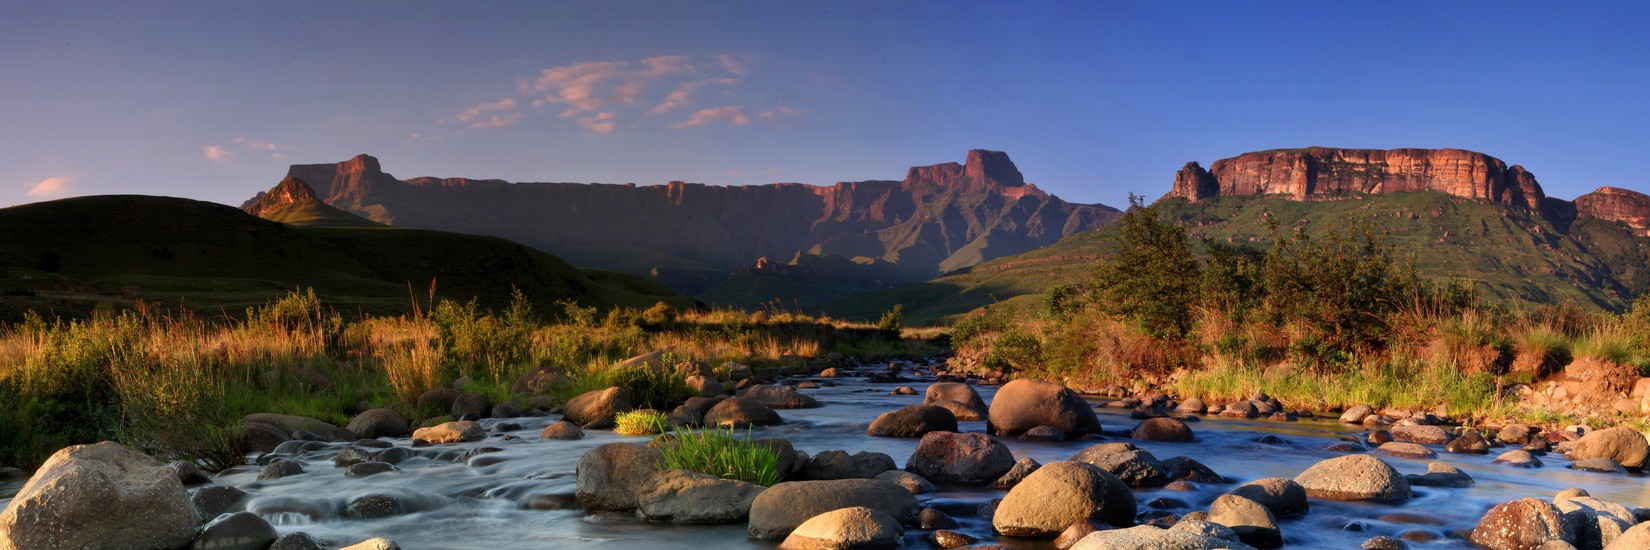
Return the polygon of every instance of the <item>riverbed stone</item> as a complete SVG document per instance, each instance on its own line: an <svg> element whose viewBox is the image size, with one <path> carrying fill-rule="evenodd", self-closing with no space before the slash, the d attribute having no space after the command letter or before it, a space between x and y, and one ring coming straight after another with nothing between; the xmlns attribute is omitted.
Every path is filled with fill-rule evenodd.
<svg viewBox="0 0 1650 550"><path fill-rule="evenodd" d="M1136 506L1132 494L1124 484L1114 476L1094 465L1075 461L1060 461L1045 465L1028 476L1007 493L997 507L992 519L994 529L1006 535L1031 538L1052 538L1075 522L1086 519L1095 519L1119 526L1132 525Z"/></svg>
<svg viewBox="0 0 1650 550"><path fill-rule="evenodd" d="M982 408L978 409L957 401L947 400L940 400L929 404L935 406L944 408L952 413L954 417L957 421L979 421L987 419L986 409Z"/></svg>
<svg viewBox="0 0 1650 550"><path fill-rule="evenodd" d="M1255 501L1266 507L1277 517L1292 517L1306 514L1309 510L1308 498L1304 487L1290 479L1282 478L1263 478L1238 486L1228 493Z"/></svg>
<svg viewBox="0 0 1650 550"><path fill-rule="evenodd" d="M478 441L485 438L487 434L485 429L474 421L456 421L446 422L432 427L420 428L414 431L412 438L434 444L446 444Z"/></svg>
<svg viewBox="0 0 1650 550"><path fill-rule="evenodd" d="M1366 540L1360 546L1360 550L1409 550L1409 544L1403 540L1385 536L1377 536Z"/></svg>
<svg viewBox="0 0 1650 550"><path fill-rule="evenodd" d="M949 530L936 530L928 537L928 541L933 545L939 548L946 549L958 548L970 545L979 542L977 538L967 534Z"/></svg>
<svg viewBox="0 0 1650 550"><path fill-rule="evenodd" d="M960 403L976 410L983 411L987 410L987 404L972 385L956 382L938 382L928 386L925 392L924 404L935 404L941 401L952 401Z"/></svg>
<svg viewBox="0 0 1650 550"><path fill-rule="evenodd" d="M277 479L293 475L304 473L304 468L300 461L288 458L278 458L271 461L262 468L257 479L261 481Z"/></svg>
<svg viewBox="0 0 1650 550"><path fill-rule="evenodd" d="M1024 441L1055 442L1066 440L1066 434L1058 429L1050 426L1039 426L1023 432L1017 439Z"/></svg>
<svg viewBox="0 0 1650 550"><path fill-rule="evenodd" d="M948 515L934 508L924 508L919 512L917 524L919 528L923 530L948 529L954 529L960 527L960 523Z"/></svg>
<svg viewBox="0 0 1650 550"><path fill-rule="evenodd" d="M1389 456L1405 458L1424 459L1436 458L1436 453L1424 446L1414 443L1399 441L1394 441L1380 445L1375 452Z"/></svg>
<svg viewBox="0 0 1650 550"><path fill-rule="evenodd" d="M1450 434L1441 427L1432 425L1409 424L1393 425L1389 430L1394 439L1401 442L1438 445L1447 445L1451 440Z"/></svg>
<svg viewBox="0 0 1650 550"><path fill-rule="evenodd" d="M1175 412L1191 414L1204 414L1208 406L1202 399L1195 397L1191 397L1179 403L1175 408Z"/></svg>
<svg viewBox="0 0 1650 550"><path fill-rule="evenodd" d="M747 520L752 502L765 487L751 483L683 470L663 470L655 473L638 496L638 510L641 516L652 521L667 521L677 523L707 524L714 523L735 523Z"/></svg>
<svg viewBox="0 0 1650 550"><path fill-rule="evenodd" d="M887 514L900 523L913 521L919 512L915 496L902 487L885 481L870 479L840 479L817 481L798 481L779 483L759 493L752 503L747 533L750 538L770 540L782 540L804 522L822 513L843 508L859 506L875 509Z"/></svg>
<svg viewBox="0 0 1650 550"><path fill-rule="evenodd" d="M855 478L868 479L874 478L878 475L897 468L896 464L890 456L884 453L862 451L851 455L841 450L829 450L815 454L803 467L801 472L804 479L817 480L851 479Z"/></svg>
<svg viewBox="0 0 1650 550"><path fill-rule="evenodd" d="M1208 512L1208 521L1223 525L1233 530L1242 542L1260 548L1274 548L1282 546L1283 540L1274 516L1265 505L1245 497L1232 494L1219 496L1211 505Z"/></svg>
<svg viewBox="0 0 1650 550"><path fill-rule="evenodd" d="M873 479L891 482L904 488L914 494L922 494L935 491L936 487L932 483L918 475L902 470L890 470L877 475Z"/></svg>
<svg viewBox="0 0 1650 550"><path fill-rule="evenodd" d="M1016 436L1038 426L1051 426L1073 436L1100 432L1100 422L1094 412L1077 393L1063 386L1035 379L1018 379L1005 384L997 391L988 411L988 428L991 433L1006 436Z"/></svg>
<svg viewBox="0 0 1650 550"><path fill-rule="evenodd" d="M1626 473L1626 469L1621 465L1615 461L1608 458L1589 458L1573 461L1569 468L1582 471L1601 473Z"/></svg>
<svg viewBox="0 0 1650 550"><path fill-rule="evenodd" d="M797 392L787 387L761 384L748 387L738 392L737 397L752 399L772 409L792 409L815 408L822 406L820 402L811 396Z"/></svg>
<svg viewBox="0 0 1650 550"><path fill-rule="evenodd" d="M1347 455L1318 462L1293 479L1307 491L1308 497L1330 500L1367 500L1381 502L1396 501L1409 498L1411 492L1407 480L1385 461L1369 455Z"/></svg>
<svg viewBox="0 0 1650 550"><path fill-rule="evenodd" d="M551 424L547 426L542 430L540 435L541 439L554 440L577 440L583 437L583 430L577 425L566 420L562 420Z"/></svg>
<svg viewBox="0 0 1650 550"><path fill-rule="evenodd" d="M1217 473L1210 468L1195 460L1184 456L1179 456L1159 461L1159 465L1164 471L1169 480L1211 484L1221 484L1230 482L1224 477Z"/></svg>
<svg viewBox="0 0 1650 550"><path fill-rule="evenodd" d="M52 454L23 486L0 515L0 548L101 548L115 541L132 548L184 546L190 541L198 524L197 513L180 481L165 464L136 450L111 442L66 447Z"/></svg>
<svg viewBox="0 0 1650 550"><path fill-rule="evenodd" d="M932 432L924 435L905 465L906 470L931 481L941 482L986 483L1000 478L1015 466L1014 458L1007 446L987 435L975 433L965 434L950 432Z"/></svg>
<svg viewBox="0 0 1650 550"><path fill-rule="evenodd" d="M453 418L459 420L477 420L489 417L492 409L491 400L485 395L473 393L464 393L455 399L449 413Z"/></svg>
<svg viewBox="0 0 1650 550"><path fill-rule="evenodd" d="M1580 496L1569 498L1555 498L1554 505L1568 522L1576 527L1576 538L1572 540L1578 548L1603 548L1621 536L1636 522L1634 514L1623 505L1586 496Z"/></svg>
<svg viewBox="0 0 1650 550"><path fill-rule="evenodd" d="M823 513L808 519L791 532L777 547L782 550L815 550L861 548L894 548L899 546L904 533L903 529L898 521L883 511L865 507L847 507Z"/></svg>
<svg viewBox="0 0 1650 550"><path fill-rule="evenodd" d="M1615 461L1625 468L1636 470L1644 466L1650 454L1650 444L1642 434L1623 425L1611 428L1589 432L1573 444L1566 456L1572 460L1581 460L1591 458L1607 458Z"/></svg>
<svg viewBox="0 0 1650 550"><path fill-rule="evenodd" d="M1427 474L1419 475L1405 475L1411 486L1452 487L1461 488L1474 486L1475 482L1471 476L1458 468L1444 463L1435 461L1428 464Z"/></svg>
<svg viewBox="0 0 1650 550"><path fill-rule="evenodd" d="M1650 522L1642 522L1624 532L1610 543L1604 550L1641 550L1650 547Z"/></svg>
<svg viewBox="0 0 1650 550"><path fill-rule="evenodd" d="M280 536L269 546L269 550L327 550L327 547L312 535L304 532L295 532Z"/></svg>
<svg viewBox="0 0 1650 550"><path fill-rule="evenodd" d="M1034 459L1028 457L1020 459L1014 463L1010 470L991 483L992 488L1005 490L1010 489L1021 481L1032 472L1039 468L1042 465Z"/></svg>
<svg viewBox="0 0 1650 550"><path fill-rule="evenodd" d="M736 427L778 425L783 422L779 414L771 408L756 400L743 397L735 397L722 400L714 405L704 417L704 424L712 426Z"/></svg>
<svg viewBox="0 0 1650 550"><path fill-rule="evenodd" d="M1145 419L1132 431L1131 438L1137 440L1160 442L1191 442L1195 440L1192 430L1182 421L1165 417Z"/></svg>
<svg viewBox="0 0 1650 550"><path fill-rule="evenodd" d="M379 493L359 496L349 500L345 506L343 512L344 517L352 519L372 519L388 517L407 513L407 509L402 500L392 495Z"/></svg>
<svg viewBox="0 0 1650 550"><path fill-rule="evenodd" d="M1219 549L1248 550L1254 548L1246 544L1205 536L1191 532L1171 529L1161 529L1147 524L1128 528L1095 532L1083 538L1069 550L1215 550Z"/></svg>
<svg viewBox="0 0 1650 550"><path fill-rule="evenodd" d="M1524 450L1512 450L1497 456L1492 463L1524 468L1535 468L1542 467L1542 462L1531 453Z"/></svg>
<svg viewBox="0 0 1650 550"><path fill-rule="evenodd" d="M592 511L625 511L635 509L638 505L640 493L649 487L661 456L658 450L641 444L609 443L587 451L580 457L575 470L577 488L575 495L581 506Z"/></svg>
<svg viewBox="0 0 1650 550"><path fill-rule="evenodd" d="M338 549L340 550L401 550L401 547L396 543L388 539L380 538L375 538Z"/></svg>
<svg viewBox="0 0 1650 550"><path fill-rule="evenodd" d="M633 410L634 406L631 397L625 389L617 387L611 387L601 390L595 390L578 395L568 400L563 409L564 420L583 425L600 420L613 418L619 413Z"/></svg>
<svg viewBox="0 0 1650 550"><path fill-rule="evenodd" d="M1168 474L1154 456L1149 452L1135 447L1132 443L1122 442L1109 442L1094 445L1084 449L1073 455L1070 460L1088 463L1106 470L1132 487L1161 486L1169 481Z"/></svg>
<svg viewBox="0 0 1650 550"><path fill-rule="evenodd" d="M1531 439L1536 430L1525 424L1515 423L1503 427L1497 434L1498 439L1508 444L1517 445L1527 444Z"/></svg>
<svg viewBox="0 0 1650 550"><path fill-rule="evenodd" d="M245 491L233 486L213 485L198 489L189 499L201 520L209 520L225 513L237 511L243 508L248 495Z"/></svg>
<svg viewBox="0 0 1650 550"><path fill-rule="evenodd" d="M867 435L883 437L920 437L926 433L939 431L950 432L957 432L957 419L950 411L942 407L931 405L910 405L896 410L883 413L876 417L867 429Z"/></svg>
<svg viewBox="0 0 1650 550"><path fill-rule="evenodd" d="M1469 430L1464 434L1452 440L1446 446L1446 451L1453 453L1470 454L1488 454L1489 450L1489 443L1475 430Z"/></svg>
<svg viewBox="0 0 1650 550"><path fill-rule="evenodd" d="M399 437L408 434L409 424L406 418L393 410L386 408L376 408L361 412L349 422L346 428L362 438Z"/></svg>
<svg viewBox="0 0 1650 550"><path fill-rule="evenodd" d="M206 525L190 547L195 550L266 550L278 539L278 534L273 526L256 514L243 511L221 516Z"/></svg>
<svg viewBox="0 0 1650 550"><path fill-rule="evenodd" d="M1493 550L1536 549L1549 540L1574 541L1577 534L1576 525L1565 520L1561 512L1552 504L1536 498L1525 498L1494 506L1482 517L1470 535L1470 541Z"/></svg>
<svg viewBox="0 0 1650 550"><path fill-rule="evenodd" d="M1361 424L1365 418L1373 413L1373 409L1370 405L1360 404L1349 408L1338 418L1339 422L1350 424Z"/></svg>

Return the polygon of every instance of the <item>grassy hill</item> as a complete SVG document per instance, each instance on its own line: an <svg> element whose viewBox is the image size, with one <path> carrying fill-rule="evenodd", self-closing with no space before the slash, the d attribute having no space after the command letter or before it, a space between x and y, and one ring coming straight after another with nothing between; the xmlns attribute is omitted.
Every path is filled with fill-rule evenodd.
<svg viewBox="0 0 1650 550"><path fill-rule="evenodd" d="M1342 200L1299 201L1273 196L1222 197L1192 203L1176 198L1164 199L1169 214L1186 225L1191 236L1248 245L1264 250L1270 246L1269 217L1281 228L1304 226L1311 233L1361 220L1389 233L1398 252L1413 256L1424 276L1471 281L1490 300L1515 304L1573 302L1602 309L1620 309L1650 284L1650 238L1638 237L1617 224L1588 218L1556 224L1546 218L1493 204L1438 193L1424 192L1353 196ZM996 303L1027 307L1041 302L1041 295L1056 285L1081 281L1111 246L1111 228L1101 228L1068 237L1052 245L1015 256L999 258L928 282L855 295L826 305L826 312L853 319L872 319L896 303L904 304L907 320L913 323L945 322L979 307Z"/></svg>
<svg viewBox="0 0 1650 550"><path fill-rule="evenodd" d="M261 219L229 206L177 198L125 195L72 198L0 209L0 284L0 320L16 319L27 309L51 310L64 315L82 315L96 308L121 307L140 299L212 313L236 312L298 287L313 287L323 299L344 311L391 313L409 308L413 294L424 300L434 279L439 297L466 300L475 297L485 307L501 308L508 303L512 287L519 288L543 311L553 310L557 301L570 298L592 306L646 306L661 300L685 305L692 302L640 277L580 269L548 254L499 238L375 226L337 227L300 227Z"/></svg>

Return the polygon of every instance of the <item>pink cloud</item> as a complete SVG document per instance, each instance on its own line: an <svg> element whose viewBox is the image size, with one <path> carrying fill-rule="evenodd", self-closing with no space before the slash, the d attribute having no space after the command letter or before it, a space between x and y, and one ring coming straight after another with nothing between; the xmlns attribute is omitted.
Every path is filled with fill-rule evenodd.
<svg viewBox="0 0 1650 550"><path fill-rule="evenodd" d="M749 123L749 117L745 115L743 107L738 105L724 106L699 110L690 115L688 119L672 124L671 128L682 129L700 126L723 121L735 126L741 126Z"/></svg>
<svg viewBox="0 0 1650 550"><path fill-rule="evenodd" d="M73 182L72 178L61 176L56 177L50 177L28 185L29 188L25 196L36 197L47 197L60 195L66 193Z"/></svg>
<svg viewBox="0 0 1650 550"><path fill-rule="evenodd" d="M485 119L474 122L470 124L470 128L504 128L513 125L521 120L525 116L521 113L512 113L502 117L495 115L490 115Z"/></svg>
<svg viewBox="0 0 1650 550"><path fill-rule="evenodd" d="M716 57L718 65L731 74L738 76L744 76L748 74L748 69L744 62L738 58L728 55L720 55Z"/></svg>
<svg viewBox="0 0 1650 550"><path fill-rule="evenodd" d="M214 145L212 146L207 146L204 151L205 156L209 159L216 162L226 162L231 158L237 154L220 146Z"/></svg>
<svg viewBox="0 0 1650 550"><path fill-rule="evenodd" d="M478 118L487 113L507 110L513 108L517 105L517 101L512 98L505 98L497 101L474 106L459 113L455 118L461 122L468 122Z"/></svg>

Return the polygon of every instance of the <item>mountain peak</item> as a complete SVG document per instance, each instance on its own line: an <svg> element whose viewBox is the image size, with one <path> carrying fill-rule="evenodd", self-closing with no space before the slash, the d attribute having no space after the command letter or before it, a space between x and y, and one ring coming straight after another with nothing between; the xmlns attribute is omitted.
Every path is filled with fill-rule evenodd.
<svg viewBox="0 0 1650 550"><path fill-rule="evenodd" d="M969 150L964 164L951 162L927 166L917 166L910 169L904 183L910 187L949 190L972 194L994 191L1004 195L1016 198L1027 195L1044 196L1043 192L1026 183L1020 172L1005 152L980 149Z"/></svg>
<svg viewBox="0 0 1650 550"><path fill-rule="evenodd" d="M246 203L242 205L242 209L253 215L263 217L268 214L295 204L299 204L318 200L312 188L299 178L288 176L267 192L261 192Z"/></svg>
<svg viewBox="0 0 1650 550"><path fill-rule="evenodd" d="M321 202L311 187L300 178L288 176L268 191L259 193L240 208L248 213L272 221L304 226L333 226L366 227L381 225Z"/></svg>
<svg viewBox="0 0 1650 550"><path fill-rule="evenodd" d="M1016 166L1005 152L980 149L973 149L968 152L965 167L965 175L971 178L994 182L1003 187L1018 187L1025 184L1023 176Z"/></svg>

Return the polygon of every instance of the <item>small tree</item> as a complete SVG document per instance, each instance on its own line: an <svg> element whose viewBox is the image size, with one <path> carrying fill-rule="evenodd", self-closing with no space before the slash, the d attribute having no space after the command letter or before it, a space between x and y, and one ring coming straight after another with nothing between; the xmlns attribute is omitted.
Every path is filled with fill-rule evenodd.
<svg viewBox="0 0 1650 550"><path fill-rule="evenodd" d="M903 304L895 304L892 309L884 313L877 325L877 329L896 338L898 338L903 328L902 318Z"/></svg>
<svg viewBox="0 0 1650 550"><path fill-rule="evenodd" d="M1122 316L1152 336L1167 338L1182 338L1190 331L1193 320L1192 307L1196 301L1200 267L1188 244L1184 227L1161 220L1157 205L1145 206L1141 197L1130 194L1130 210L1116 222L1120 229L1117 239L1118 251L1098 264L1093 274L1095 303L1108 312Z"/></svg>

